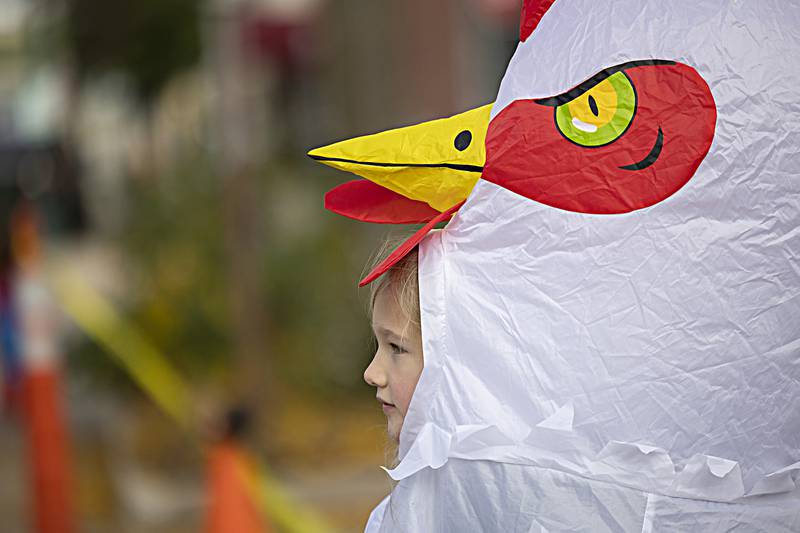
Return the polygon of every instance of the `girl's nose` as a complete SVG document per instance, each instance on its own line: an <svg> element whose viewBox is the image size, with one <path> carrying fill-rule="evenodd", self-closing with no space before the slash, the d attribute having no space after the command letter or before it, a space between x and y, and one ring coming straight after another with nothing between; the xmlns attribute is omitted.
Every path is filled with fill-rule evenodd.
<svg viewBox="0 0 800 533"><path fill-rule="evenodd" d="M379 363L377 355L376 355L366 369L363 376L366 383L374 387L380 388L386 386L386 373Z"/></svg>

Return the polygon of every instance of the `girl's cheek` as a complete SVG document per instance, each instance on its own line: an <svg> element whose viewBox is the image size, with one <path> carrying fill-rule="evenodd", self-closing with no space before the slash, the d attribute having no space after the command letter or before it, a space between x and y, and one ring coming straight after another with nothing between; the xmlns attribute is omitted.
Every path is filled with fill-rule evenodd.
<svg viewBox="0 0 800 533"><path fill-rule="evenodd" d="M416 382L414 381L404 381L400 383L396 392L397 404L399 409L403 415L405 415L413 393Z"/></svg>

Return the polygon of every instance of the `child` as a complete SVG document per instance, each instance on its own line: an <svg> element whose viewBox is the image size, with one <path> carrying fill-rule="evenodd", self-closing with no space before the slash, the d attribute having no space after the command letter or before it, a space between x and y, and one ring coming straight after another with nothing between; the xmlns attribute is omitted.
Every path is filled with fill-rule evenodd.
<svg viewBox="0 0 800 533"><path fill-rule="evenodd" d="M376 388L376 397L381 404L387 419L387 434L391 442L391 450L387 455L387 465L394 467L398 461L397 449L404 420L412 397L424 365L422 342L418 276L418 248L415 247L370 286L370 314L377 347L373 358L363 374L366 383ZM385 509L389 504L390 496L386 496L372 512L366 525L365 532L378 532L381 526ZM389 241L378 255L379 259L393 249Z"/></svg>
<svg viewBox="0 0 800 533"><path fill-rule="evenodd" d="M364 372L364 381L377 389L376 396L387 418L387 430L389 438L397 444L404 418L423 366L422 340L421 336L417 271L417 253L415 249L396 264L372 286L371 301L372 328L377 342L377 349L372 361Z"/></svg>

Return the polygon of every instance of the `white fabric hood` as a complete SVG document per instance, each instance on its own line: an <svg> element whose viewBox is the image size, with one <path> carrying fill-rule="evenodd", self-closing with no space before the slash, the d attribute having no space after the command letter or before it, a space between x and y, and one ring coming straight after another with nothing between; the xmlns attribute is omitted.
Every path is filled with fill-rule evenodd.
<svg viewBox="0 0 800 533"><path fill-rule="evenodd" d="M664 2L652 0L557 0L513 55L491 115L496 120L514 101L554 97L614 65L653 59L675 61L695 69L710 88L717 114L712 146L689 181L676 192L651 206L618 214L595 214L552 207L482 179L446 229L429 235L420 248L420 285L425 365L401 433L401 463L389 473L396 481L432 475L419 472L458 459L460 464L487 461L548 469L663 496L727 502L762 494L795 492L800 464L800 78L800 4L781 0ZM664 129L664 151L670 150L670 132Z"/></svg>

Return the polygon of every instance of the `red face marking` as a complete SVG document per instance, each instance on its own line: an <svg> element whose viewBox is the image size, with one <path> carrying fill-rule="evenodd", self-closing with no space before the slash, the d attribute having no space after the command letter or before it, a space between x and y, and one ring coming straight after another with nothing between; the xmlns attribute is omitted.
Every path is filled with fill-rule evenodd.
<svg viewBox="0 0 800 533"><path fill-rule="evenodd" d="M694 69L682 64L665 61L641 61L610 68L561 96L540 100L517 100L506 107L490 123L487 136L487 158L482 178L536 201L568 211L597 214L625 213L651 206L669 197L689 181L712 145L716 120L716 106L708 85ZM602 106L610 107L615 102L621 107L615 114ZM613 117L604 124L603 117Z"/></svg>
<svg viewBox="0 0 800 533"><path fill-rule="evenodd" d="M525 0L521 11L520 32L520 41L523 42L531 35L541 19L547 11L553 4L556 0Z"/></svg>

